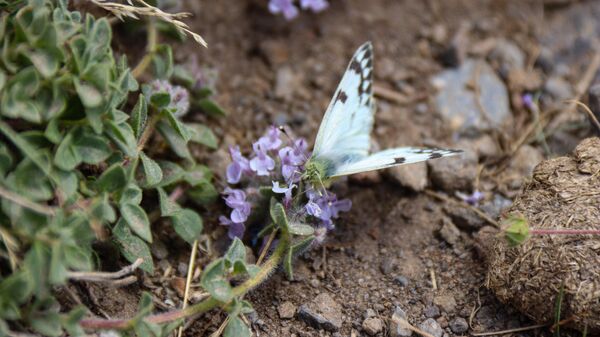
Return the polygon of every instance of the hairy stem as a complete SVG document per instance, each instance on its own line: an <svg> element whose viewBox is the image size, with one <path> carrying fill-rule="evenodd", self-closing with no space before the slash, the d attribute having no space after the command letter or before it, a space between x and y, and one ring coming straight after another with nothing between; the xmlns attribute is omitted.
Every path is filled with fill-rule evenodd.
<svg viewBox="0 0 600 337"><path fill-rule="evenodd" d="M151 62L157 47L158 35L155 21L153 19L149 19L147 27L147 53L132 71L132 75L137 79L146 71Z"/></svg>
<svg viewBox="0 0 600 337"><path fill-rule="evenodd" d="M266 280L271 273L275 270L280 263L284 254L288 248L290 242L288 237L281 235L279 243L271 256L266 260L257 274L232 290L234 297L242 296ZM226 304L218 301L212 297L210 297L201 302L183 309L150 316L145 318L146 321L157 324L170 322L206 312L216 307ZM86 329L111 329L122 330L130 328L135 324L135 319L118 319L114 320L100 319L85 319L79 322L81 326Z"/></svg>
<svg viewBox="0 0 600 337"><path fill-rule="evenodd" d="M152 116L145 127L145 128L142 134L139 139L137 148L138 152L142 151L150 138L158 121L159 121L161 117L160 113L156 113L152 115Z"/></svg>
<svg viewBox="0 0 600 337"><path fill-rule="evenodd" d="M528 232L532 235L554 235L552 234L561 235L600 235L600 230L588 230L566 229L532 229Z"/></svg>

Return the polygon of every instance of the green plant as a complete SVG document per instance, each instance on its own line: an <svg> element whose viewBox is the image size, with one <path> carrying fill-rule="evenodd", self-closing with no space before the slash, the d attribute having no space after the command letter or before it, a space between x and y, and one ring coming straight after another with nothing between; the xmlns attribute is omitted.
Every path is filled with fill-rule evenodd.
<svg viewBox="0 0 600 337"><path fill-rule="evenodd" d="M170 219L175 232L191 244L203 230L202 219L196 211L178 204L176 198L183 193L200 205L213 201L218 195L212 183L212 174L206 166L196 163L188 150L188 142L194 142L216 148L216 139L209 128L202 124L186 123L181 120L183 97L173 95L174 86L163 87L143 86L133 107L129 109L128 98L140 88L124 57L116 58L111 48L112 30L108 21L68 10L66 1L30 0L17 2L0 2L2 13L0 20L0 135L0 307L0 335L6 335L13 329L30 329L43 335L59 336L64 330L71 335L81 335L80 319L86 314L85 308L76 308L69 312L62 312L53 294L54 287L63 285L77 272L94 270L96 266L92 244L96 241L114 242L124 257L132 262L142 257L141 269L151 273L154 268L148 245L152 241L151 218L143 204L160 204L158 216ZM151 57L155 78L170 79L173 69L170 47L153 42ZM145 146L157 130L178 158L171 160ZM143 297L140 306L140 318L149 312L151 301ZM214 102L209 112L223 112ZM208 99L209 91L205 88L203 99ZM144 329L143 325L136 325L136 329Z"/></svg>

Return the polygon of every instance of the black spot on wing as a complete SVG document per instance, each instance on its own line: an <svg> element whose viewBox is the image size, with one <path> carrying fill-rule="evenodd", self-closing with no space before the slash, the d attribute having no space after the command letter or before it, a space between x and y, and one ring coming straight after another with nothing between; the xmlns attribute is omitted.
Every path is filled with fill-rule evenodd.
<svg viewBox="0 0 600 337"><path fill-rule="evenodd" d="M394 158L394 164L401 164L405 162L407 160L403 157L396 157L398 158Z"/></svg>
<svg viewBox="0 0 600 337"><path fill-rule="evenodd" d="M361 74L362 70L362 68L359 62L355 59L353 59L350 64L349 69L354 71L358 74Z"/></svg>
<svg viewBox="0 0 600 337"><path fill-rule="evenodd" d="M442 157L442 154L438 152L433 152L429 155L429 159L434 159Z"/></svg>
<svg viewBox="0 0 600 337"><path fill-rule="evenodd" d="M337 95L335 100L338 101L342 101L340 102L345 103L348 97L346 93L342 90L340 90Z"/></svg>

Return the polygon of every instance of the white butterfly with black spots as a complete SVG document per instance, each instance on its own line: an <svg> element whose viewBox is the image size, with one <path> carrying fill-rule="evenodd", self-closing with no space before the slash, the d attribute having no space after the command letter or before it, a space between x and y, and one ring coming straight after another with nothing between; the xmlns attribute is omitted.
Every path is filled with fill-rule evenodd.
<svg viewBox="0 0 600 337"><path fill-rule="evenodd" d="M373 95L373 50L371 42L367 42L358 48L351 60L341 81L326 111L318 132L311 158L306 163L305 177L314 182L323 182L335 177L375 170L459 154L460 150L432 148L403 147L384 150L369 155L370 135L373 127L375 107Z"/></svg>

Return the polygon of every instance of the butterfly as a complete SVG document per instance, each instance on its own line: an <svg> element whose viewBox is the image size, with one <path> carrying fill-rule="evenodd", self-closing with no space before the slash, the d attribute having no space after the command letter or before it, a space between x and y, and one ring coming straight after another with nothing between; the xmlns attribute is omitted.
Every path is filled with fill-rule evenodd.
<svg viewBox="0 0 600 337"><path fill-rule="evenodd" d="M351 60L341 80L325 113L318 132L312 154L305 166L305 178L314 183L328 181L332 178L412 163L459 154L460 150L433 148L401 147L389 149L369 154L370 136L373 127L375 107L373 95L373 48L371 43L367 42L358 48Z"/></svg>

